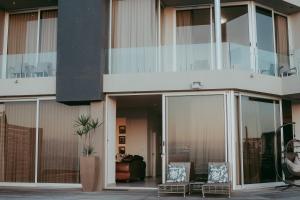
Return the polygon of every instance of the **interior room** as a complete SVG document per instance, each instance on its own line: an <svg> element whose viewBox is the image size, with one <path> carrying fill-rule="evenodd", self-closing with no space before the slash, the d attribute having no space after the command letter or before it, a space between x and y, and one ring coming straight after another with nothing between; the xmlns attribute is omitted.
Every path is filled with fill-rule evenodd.
<svg viewBox="0 0 300 200"><path fill-rule="evenodd" d="M116 98L116 138L115 142L116 162L116 172L115 176L116 182L116 186L127 187L156 187L161 181L162 164L161 160L162 122L162 99L161 95L154 95L140 96L134 95L136 96L120 96Z"/></svg>

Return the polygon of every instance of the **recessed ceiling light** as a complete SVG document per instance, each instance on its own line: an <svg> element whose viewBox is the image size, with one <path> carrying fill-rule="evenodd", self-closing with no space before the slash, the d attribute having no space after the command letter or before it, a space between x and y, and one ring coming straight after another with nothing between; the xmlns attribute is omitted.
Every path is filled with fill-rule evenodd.
<svg viewBox="0 0 300 200"><path fill-rule="evenodd" d="M11 3L14 5L17 3L14 1Z"/></svg>

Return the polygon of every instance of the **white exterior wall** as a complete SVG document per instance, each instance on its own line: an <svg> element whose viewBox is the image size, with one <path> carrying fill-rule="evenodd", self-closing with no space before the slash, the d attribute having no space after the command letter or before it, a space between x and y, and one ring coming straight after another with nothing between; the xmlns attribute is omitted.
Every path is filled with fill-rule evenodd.
<svg viewBox="0 0 300 200"><path fill-rule="evenodd" d="M3 96L7 97L8 96L28 96L49 95L55 95L56 93L56 78L54 77L47 77L43 78L33 78L11 79L0 79L0 97Z"/></svg>

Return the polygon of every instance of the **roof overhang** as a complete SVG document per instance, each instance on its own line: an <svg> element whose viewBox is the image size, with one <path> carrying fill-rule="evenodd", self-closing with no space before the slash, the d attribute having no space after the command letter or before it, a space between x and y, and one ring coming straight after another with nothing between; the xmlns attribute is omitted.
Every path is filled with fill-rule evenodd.
<svg viewBox="0 0 300 200"><path fill-rule="evenodd" d="M58 0L0 0L0 9L6 10L9 11L19 10L35 8L44 7L57 6L58 2Z"/></svg>
<svg viewBox="0 0 300 200"><path fill-rule="evenodd" d="M272 8L275 10L284 14L292 14L300 11L300 1L298 0L252 0L255 1L261 4ZM212 4L214 3L214 0L162 0L162 3L166 6L176 7L191 6L203 5ZM221 0L222 3L233 2L243 2L240 0ZM298 3L294 3L293 1L297 2Z"/></svg>

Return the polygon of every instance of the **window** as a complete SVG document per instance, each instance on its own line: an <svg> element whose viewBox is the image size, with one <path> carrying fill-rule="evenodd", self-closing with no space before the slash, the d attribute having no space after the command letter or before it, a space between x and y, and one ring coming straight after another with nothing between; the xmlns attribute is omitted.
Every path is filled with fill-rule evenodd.
<svg viewBox="0 0 300 200"><path fill-rule="evenodd" d="M57 12L56 10L49 10L45 11L41 11L21 13L11 14L9 16L7 43L7 55L6 70L7 78L17 78L42 77L55 76L56 68L56 56Z"/></svg>
<svg viewBox="0 0 300 200"><path fill-rule="evenodd" d="M157 0L112 0L112 39L111 43L112 47L111 52L111 64L110 62L111 73L126 73L149 72L155 72L157 69L158 62L157 58L158 28Z"/></svg>
<svg viewBox="0 0 300 200"><path fill-rule="evenodd" d="M223 47L223 68L228 69L247 70L251 70L251 64L250 57L251 59L250 48L249 23L248 5L242 5L238 6L230 6L222 7L221 12L222 33Z"/></svg>
<svg viewBox="0 0 300 200"><path fill-rule="evenodd" d="M242 96L240 108L242 121L240 122L241 128L241 134L238 138L242 139L242 147L243 166L244 184L275 182L277 181L276 171L275 170L280 160L277 159L281 157L280 151L275 143L275 130L280 124L280 114L279 101L267 99L263 99L254 97Z"/></svg>
<svg viewBox="0 0 300 200"><path fill-rule="evenodd" d="M276 47L277 58L279 74L289 69L289 52L288 33L288 22L287 17L277 14L274 14L275 31Z"/></svg>
<svg viewBox="0 0 300 200"><path fill-rule="evenodd" d="M211 11L208 7L203 9L183 10L178 10L176 13L176 71L187 71L200 70L204 69L209 70L211 67L211 17Z"/></svg>
<svg viewBox="0 0 300 200"><path fill-rule="evenodd" d="M225 130L226 132L225 125L226 122L225 117L224 95L196 95L194 96L175 96L167 97L167 158L166 163L173 162L191 162L192 166L191 171L192 175L191 180L199 181L207 179L208 162L225 162Z"/></svg>
<svg viewBox="0 0 300 200"><path fill-rule="evenodd" d="M73 124L80 114L90 114L89 106L67 106L51 100L39 100L39 104L35 101L30 101L8 102L0 103L0 182L10 182L43 183L79 183L79 155L82 154L78 136L74 134ZM38 142L35 140L38 135ZM38 116L36 111L39 110ZM37 131L37 124L39 125Z"/></svg>
<svg viewBox="0 0 300 200"><path fill-rule="evenodd" d="M277 70L276 66L274 42L274 35L273 22L272 11L260 7L256 7L256 17L257 49L257 67L259 72L263 74L274 75L276 75L276 70Z"/></svg>

